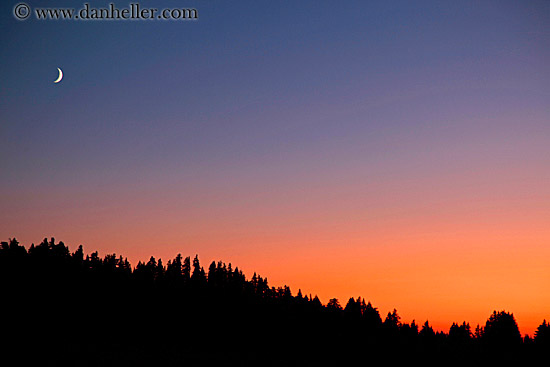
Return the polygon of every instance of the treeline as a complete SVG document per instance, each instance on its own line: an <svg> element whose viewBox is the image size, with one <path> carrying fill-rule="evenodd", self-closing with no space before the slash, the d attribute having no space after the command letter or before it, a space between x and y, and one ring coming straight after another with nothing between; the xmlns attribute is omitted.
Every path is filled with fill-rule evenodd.
<svg viewBox="0 0 550 367"><path fill-rule="evenodd" d="M505 311L494 311L484 324L472 328L468 322L453 323L448 332L434 331L427 320L421 324L403 322L395 309L383 317L377 308L363 298L349 298L344 307L335 297L324 306L317 296L305 295L299 290L294 296L288 286L270 287L267 279L256 273L248 280L239 268L222 262L212 262L205 271L198 259L179 255L166 263L153 257L132 267L125 257L110 254L101 258L97 252L85 255L82 246L72 253L62 242L55 243L53 238L26 249L14 238L0 244L0 268L2 303L2 334L0 358L16 358L20 363L37 361L43 365L75 364L80 365L190 365L269 366L340 365L347 360L364 366L377 356L393 361L405 361L421 358L425 361L453 360L477 364L497 358L524 362L534 358L544 358L547 362L550 345L550 326L544 319L533 337L521 336L514 315Z"/></svg>

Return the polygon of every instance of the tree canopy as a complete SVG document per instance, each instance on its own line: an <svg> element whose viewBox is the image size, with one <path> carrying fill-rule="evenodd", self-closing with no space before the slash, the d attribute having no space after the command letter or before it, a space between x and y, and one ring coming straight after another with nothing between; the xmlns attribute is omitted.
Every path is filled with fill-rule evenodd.
<svg viewBox="0 0 550 367"><path fill-rule="evenodd" d="M141 364L146 360L152 365L167 365L180 363L220 365L226 358L237 364L247 361L259 365L297 361L303 366L336 363L346 356L352 359L367 355L391 355L396 349L406 354L440 356L460 354L466 362L483 356L486 350L516 350L521 359L536 354L549 347L549 324L544 320L535 333L534 339L522 338L513 314L505 311L493 311L482 328L479 324L473 333L468 322L453 323L447 333L442 331L435 332L427 320L419 328L414 319L410 324L403 321L395 308L382 320L379 310L364 298L351 296L343 307L335 297L323 305L316 295L304 295L300 289L294 296L289 286L269 286L267 278L255 272L249 280L239 268L221 261L211 262L206 273L197 255L184 257L180 254L166 262L153 257L132 267L126 258L111 253L100 257L97 251L86 255L81 245L72 253L66 245L51 238L27 249L14 238L0 244L0 274L2 281L2 294L10 305L2 310L4 323L0 357L4 358L14 352L21 361L40 356L41 361L84 361L88 364L101 364L107 360ZM159 356L159 350L167 353Z"/></svg>

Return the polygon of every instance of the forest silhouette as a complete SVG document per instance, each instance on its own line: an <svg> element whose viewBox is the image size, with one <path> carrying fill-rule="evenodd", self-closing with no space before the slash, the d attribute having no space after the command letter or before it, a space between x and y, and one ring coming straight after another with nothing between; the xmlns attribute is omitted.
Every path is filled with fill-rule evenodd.
<svg viewBox="0 0 550 367"><path fill-rule="evenodd" d="M179 255L165 263L152 257L146 262L139 262L134 268L124 257L111 254L100 257L98 253L84 254L82 246L71 253L68 247L52 238L26 248L13 239L0 244L0 274L2 281L2 330L0 344L0 364L5 366L34 364L58 366L62 365L85 366L319 366L366 366L380 360L391 365L419 361L425 364L492 364L499 360L514 363L547 360L550 347L550 325L544 319L532 337L522 337L513 314L506 311L494 311L483 325L472 326L464 320L453 323L447 332L434 331L428 321L403 323L396 309L385 315L364 298L349 298L345 304L334 297L325 305L315 296L302 294L300 289L294 296L288 286L270 287L266 278L254 273L249 280L237 266L213 261L205 271L197 255L193 259Z"/></svg>

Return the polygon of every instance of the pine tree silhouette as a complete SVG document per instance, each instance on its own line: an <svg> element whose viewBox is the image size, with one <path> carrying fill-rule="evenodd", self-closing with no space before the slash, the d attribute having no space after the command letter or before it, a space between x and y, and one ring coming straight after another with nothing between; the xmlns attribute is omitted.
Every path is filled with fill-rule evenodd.
<svg viewBox="0 0 550 367"><path fill-rule="evenodd" d="M294 365L307 366L352 364L374 358L396 362L398 357L432 359L452 358L466 364L495 361L495 356L504 356L505 361L528 361L544 357L549 345L549 325L544 319L533 338L521 336L513 314L503 311L493 312L483 327L478 324L473 334L469 322L453 323L448 332L434 331L427 320L420 329L415 321L403 322L396 309L388 313L383 323L377 308L363 298L350 297L344 308L335 297L324 305L316 295L303 295L301 288L294 296L289 286L269 287L267 278L255 272L249 281L239 268L219 261L211 263L206 274L196 254L193 260L180 254L166 263L153 257L132 267L126 258L115 254L107 254L101 257L97 251L87 255L81 245L72 254L64 243L45 239L38 245L31 244L28 251L14 238L0 244L0 274L2 299L7 301L2 309L2 332L0 336L0 364L5 365L14 358L22 365L216 365Z"/></svg>

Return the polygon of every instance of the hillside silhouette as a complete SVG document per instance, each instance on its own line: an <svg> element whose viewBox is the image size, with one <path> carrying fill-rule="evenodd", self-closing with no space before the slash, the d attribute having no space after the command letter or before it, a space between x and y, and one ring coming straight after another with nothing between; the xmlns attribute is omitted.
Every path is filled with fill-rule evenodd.
<svg viewBox="0 0 550 367"><path fill-rule="evenodd" d="M25 248L15 238L0 244L0 264L2 311L2 330L0 344L0 365L28 365L32 363L49 366L257 366L367 366L379 359L389 364L421 362L425 364L493 364L497 359L524 364L530 361L548 361L550 346L550 325L544 319L533 337L521 336L513 314L505 311L494 311L483 325L473 326L462 320L452 324L447 332L434 331L428 321L403 323L396 309L385 315L364 298L351 298L344 302L334 298L324 305L317 296L305 295L299 290L294 295L288 286L272 287L266 278L254 273L249 280L237 266L214 261L206 268L200 264L198 256L190 257L177 256L166 262L152 258L133 267L124 257L111 254L100 257L97 252L85 255L82 246L72 253L63 243L53 239Z"/></svg>

